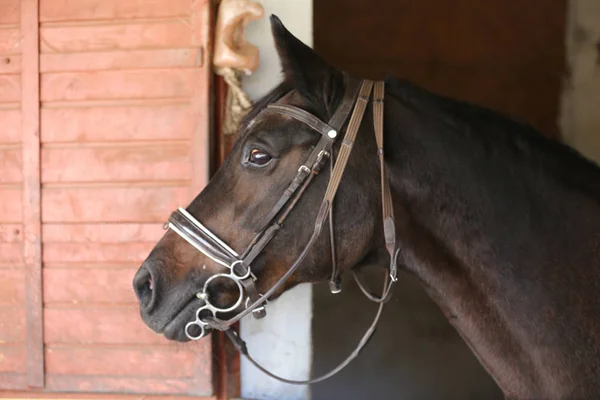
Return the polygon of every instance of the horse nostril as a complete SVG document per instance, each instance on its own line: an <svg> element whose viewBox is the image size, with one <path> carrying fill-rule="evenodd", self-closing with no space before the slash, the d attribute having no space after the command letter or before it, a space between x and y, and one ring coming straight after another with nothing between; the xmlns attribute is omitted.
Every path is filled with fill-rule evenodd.
<svg viewBox="0 0 600 400"><path fill-rule="evenodd" d="M154 298L155 292L154 294L155 285L154 281L150 272L147 268L141 268L136 275L133 282L134 290L140 303L141 307L147 311L151 306Z"/></svg>

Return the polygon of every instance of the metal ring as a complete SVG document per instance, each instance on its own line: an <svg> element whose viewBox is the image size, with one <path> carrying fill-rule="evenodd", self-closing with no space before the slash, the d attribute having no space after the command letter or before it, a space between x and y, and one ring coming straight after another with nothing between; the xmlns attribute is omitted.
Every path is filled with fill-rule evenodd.
<svg viewBox="0 0 600 400"><path fill-rule="evenodd" d="M198 320L195 321L193 321L186 324L185 329L184 331L187 337L192 340L198 340L205 336L205 330L204 326L197 322L202 322ZM200 334L196 336L192 335L188 331L190 327L196 325L199 329L200 327Z"/></svg>
<svg viewBox="0 0 600 400"><path fill-rule="evenodd" d="M205 305L199 308L196 312L196 322L198 322L204 326L208 325L208 322L206 322L201 318L200 313L201 311L208 310L212 313L213 317L215 316L215 310L214 310L212 305L205 304Z"/></svg>
<svg viewBox="0 0 600 400"><path fill-rule="evenodd" d="M242 303L244 295L243 287L240 282L235 275L225 274L217 274L210 277L205 283L203 288L203 292L207 293L208 284L215 279L220 278L224 278L229 279L234 282L237 286L239 290L239 297L233 306L226 308L220 308L211 303L209 296L205 301L208 306L214 311L219 312L229 312L235 310Z"/></svg>
<svg viewBox="0 0 600 400"><path fill-rule="evenodd" d="M235 270L235 266L239 264L240 265L244 264L242 260L238 260L234 262L233 262L230 267L232 275L241 280L247 279L250 275L251 274L251 270L249 266L248 265L247 270L245 274L240 276L236 274Z"/></svg>

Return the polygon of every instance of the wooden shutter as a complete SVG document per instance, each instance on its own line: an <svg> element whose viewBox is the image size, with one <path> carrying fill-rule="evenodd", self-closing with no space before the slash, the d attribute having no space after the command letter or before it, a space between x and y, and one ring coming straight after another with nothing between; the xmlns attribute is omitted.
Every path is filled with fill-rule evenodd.
<svg viewBox="0 0 600 400"><path fill-rule="evenodd" d="M21 389L38 385L49 391L212 395L211 340L180 347L151 332L140 320L137 302L131 286L132 276L163 232L161 227L171 210L188 203L208 181L209 71L205 53L209 39L211 11L209 0L40 0L3 0L0 13L0 215L0 389ZM41 240L41 288L36 286L35 242ZM39 61L39 68L21 67L21 50ZM44 293L37 320L35 309L23 305ZM20 49L27 35L39 41L39 46ZM35 25L19 26L22 18L36 18ZM33 198L22 190L33 187ZM40 198L35 201L36 184ZM32 155L34 160L20 161Z"/></svg>
<svg viewBox="0 0 600 400"><path fill-rule="evenodd" d="M21 9L19 0L3 1L0 16L0 386L8 388L24 384L24 375L26 371L25 290L25 266L23 250L23 187L21 117L21 56L22 46L20 28L20 17Z"/></svg>

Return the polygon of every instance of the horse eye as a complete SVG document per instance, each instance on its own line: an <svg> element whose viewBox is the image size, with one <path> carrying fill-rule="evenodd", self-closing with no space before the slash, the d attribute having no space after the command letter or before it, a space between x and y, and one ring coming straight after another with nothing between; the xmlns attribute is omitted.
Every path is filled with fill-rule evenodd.
<svg viewBox="0 0 600 400"><path fill-rule="evenodd" d="M271 162L272 157L271 155L261 150L257 149L253 149L250 154L249 158L249 162L253 164L261 166L266 165L270 160Z"/></svg>

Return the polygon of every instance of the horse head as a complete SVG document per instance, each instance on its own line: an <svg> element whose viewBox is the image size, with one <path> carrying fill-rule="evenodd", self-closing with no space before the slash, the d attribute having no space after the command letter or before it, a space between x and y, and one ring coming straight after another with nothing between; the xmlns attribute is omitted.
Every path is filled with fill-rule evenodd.
<svg viewBox="0 0 600 400"><path fill-rule="evenodd" d="M381 216L380 166L377 162L377 147L372 135L361 134L363 130L373 130L372 117L367 113L362 119L353 152L343 171L343 180L335 197L335 207L326 207L331 217L323 221L325 228L315 235L315 220L325 215L322 205L332 170L325 166L339 154L343 134L355 101L360 97L358 81L329 65L311 49L292 35L276 17L271 17L272 30L283 71L283 82L255 105L241 125L237 141L228 157L205 188L188 206L172 215L168 230L155 246L134 277L134 288L140 302L141 316L150 328L172 340L183 341L201 337L217 324L236 315L267 293L270 300L300 283L331 280L335 291L340 274L371 256L379 256L384 243ZM264 304L252 309L255 316L262 317ZM276 285L287 272L288 278ZM339 124L340 132L331 127ZM292 274L289 269L297 262Z"/></svg>

